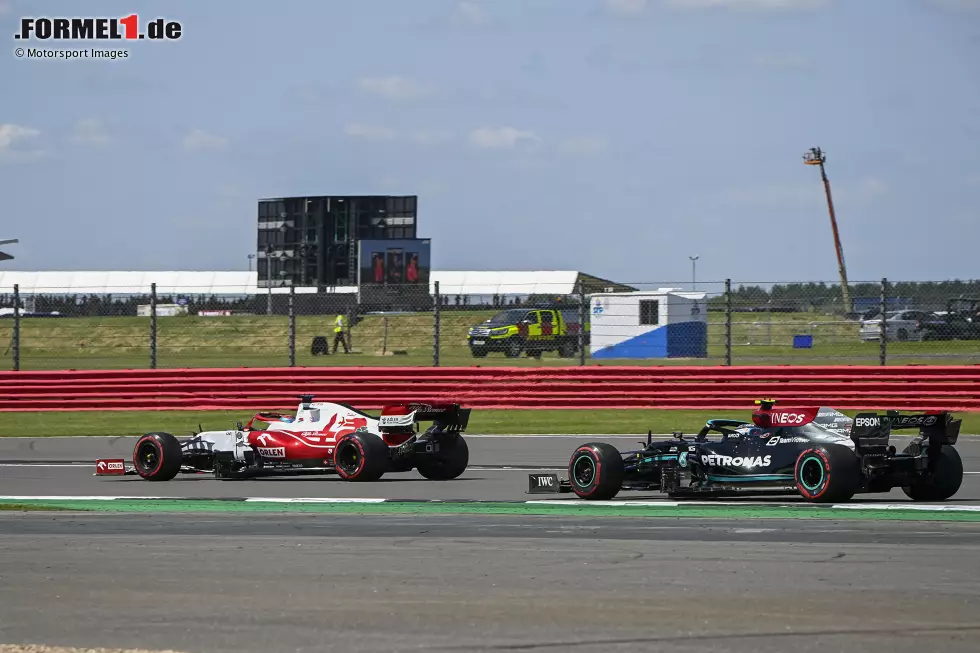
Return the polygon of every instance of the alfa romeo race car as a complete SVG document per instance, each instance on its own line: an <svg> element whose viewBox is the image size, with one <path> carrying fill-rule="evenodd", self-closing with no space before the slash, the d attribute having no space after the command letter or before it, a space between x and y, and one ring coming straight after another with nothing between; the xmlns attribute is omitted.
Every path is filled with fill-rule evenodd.
<svg viewBox="0 0 980 653"><path fill-rule="evenodd" d="M904 415L896 411L859 413L854 419L829 407L775 408L773 400L761 400L750 422L732 419L712 419L691 439L676 431L671 439L654 442L649 432L644 448L622 453L608 443L592 442L577 447L569 460L567 481L554 474L530 474L528 493L573 492L584 499L609 500L623 490L658 491L673 497L712 497L746 495L798 495L808 502L846 502L859 493L883 493L899 486L912 501L943 501L953 496L962 484L963 466L955 446L962 421L943 411ZM900 453L888 441L893 430L918 428L919 432Z"/></svg>
<svg viewBox="0 0 980 653"><path fill-rule="evenodd" d="M389 472L406 472L415 469L429 480L451 480L462 474L468 466L468 446L461 434L468 424L470 410L455 403L411 403L385 406L377 418L345 404L313 401L313 395L303 395L295 415L260 411L244 426L239 422L234 430L201 432L181 441L171 434L163 432L146 433L135 443L131 469L124 459L100 459L96 461L96 476L137 475L148 481L168 481L182 473L211 473L218 479L235 479L266 475L281 475L294 472L336 474L346 481L376 481ZM424 432L419 432L418 422L433 422ZM265 422L265 428L254 426L255 422Z"/></svg>

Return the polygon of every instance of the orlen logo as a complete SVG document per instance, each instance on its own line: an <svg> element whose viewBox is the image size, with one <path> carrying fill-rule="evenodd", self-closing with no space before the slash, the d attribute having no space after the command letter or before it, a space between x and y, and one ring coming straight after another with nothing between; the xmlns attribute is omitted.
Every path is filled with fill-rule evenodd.
<svg viewBox="0 0 980 653"><path fill-rule="evenodd" d="M107 471L117 471L124 470L124 463L120 462L107 462Z"/></svg>
<svg viewBox="0 0 980 653"><path fill-rule="evenodd" d="M140 16L133 14L120 18L112 18L22 17L19 31L13 35L16 40L100 40L98 41L147 39L154 40L177 40L181 38L182 26L179 22L157 18L146 23L146 30L141 32Z"/></svg>
<svg viewBox="0 0 980 653"><path fill-rule="evenodd" d="M265 448L259 447L258 451L261 456L269 458L285 458L286 456L284 447L269 448Z"/></svg>
<svg viewBox="0 0 980 653"><path fill-rule="evenodd" d="M880 418L867 418L859 417L855 419L855 427L875 427L880 426Z"/></svg>
<svg viewBox="0 0 980 653"><path fill-rule="evenodd" d="M806 420L806 415L802 413L773 412L771 416L772 423L777 424L803 424Z"/></svg>

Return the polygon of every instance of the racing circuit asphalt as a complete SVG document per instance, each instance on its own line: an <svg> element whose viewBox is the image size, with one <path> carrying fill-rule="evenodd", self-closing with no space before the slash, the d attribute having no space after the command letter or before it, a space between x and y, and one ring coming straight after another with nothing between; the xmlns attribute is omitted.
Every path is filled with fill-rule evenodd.
<svg viewBox="0 0 980 653"><path fill-rule="evenodd" d="M980 634L980 522L643 518L541 515L379 514L0 513L0 642L201 652L274 653L281 651L582 651L667 651L683 653L870 652L977 651ZM526 500L526 470L503 469L519 465L561 470L575 445L595 438L630 447L639 438L470 437L471 469L458 481L433 484L412 472L375 484L347 484L331 476L231 482L184 476L167 483L92 477L95 457L129 457L133 438L0 439L0 495L127 496L301 496ZM980 438L962 437L958 446L968 472L980 469ZM968 474L956 502L980 503L980 478ZM901 491L860 499L907 502Z"/></svg>
<svg viewBox="0 0 980 653"><path fill-rule="evenodd" d="M238 481L215 480L209 474L181 475L169 482L151 483L134 476L118 478L93 476L95 458L114 457L130 461L136 437L0 438L0 496L91 496L95 495L218 498L250 496L273 497L311 497L514 501L532 498L526 493L528 473L547 470L566 475L565 469L571 453L578 444L594 440L608 441L622 450L638 447L642 436L472 436L467 436L470 453L470 468L457 480L446 482L426 481L416 471L386 475L377 483L346 483L333 475L313 476L271 477ZM961 436L957 445L967 473L960 491L949 503L980 503L980 436ZM899 488L889 493L859 496L862 502L907 502L907 498ZM623 492L616 499L662 499L659 493ZM901 450L909 439L892 436L892 441ZM569 493L551 497L577 499Z"/></svg>

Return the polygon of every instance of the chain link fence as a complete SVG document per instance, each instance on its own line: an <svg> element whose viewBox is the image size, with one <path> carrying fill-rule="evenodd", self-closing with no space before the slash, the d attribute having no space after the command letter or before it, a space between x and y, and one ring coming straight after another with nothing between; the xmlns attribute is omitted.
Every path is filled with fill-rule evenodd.
<svg viewBox="0 0 980 653"><path fill-rule="evenodd" d="M0 354L8 370L375 365L458 366L487 365L542 366L595 365L980 364L980 282L890 280L849 283L848 306L838 282L689 282L630 283L636 292L604 292L603 288L528 286L521 292L500 293L489 287L463 295L424 286L363 286L350 292L319 293L290 288L272 288L253 295L227 293L162 293L153 286L111 296L87 289L17 288L0 295Z"/></svg>

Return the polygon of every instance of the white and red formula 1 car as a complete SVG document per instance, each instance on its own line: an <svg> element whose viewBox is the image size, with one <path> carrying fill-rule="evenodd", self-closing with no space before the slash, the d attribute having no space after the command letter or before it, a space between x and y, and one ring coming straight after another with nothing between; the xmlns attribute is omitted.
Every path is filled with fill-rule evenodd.
<svg viewBox="0 0 980 653"><path fill-rule="evenodd" d="M294 416L260 411L243 427L239 422L235 430L201 432L181 441L169 433L153 432L141 436L135 444L131 469L124 459L100 459L96 461L96 476L138 475L149 481L167 481L182 473L213 473L215 478L232 479L285 474L293 472L336 474L346 481L375 481L388 472L406 472L415 469L429 480L451 480L462 474L468 465L468 447L460 433L467 427L470 411L456 403L409 403L386 406L377 418L344 404L313 401L313 395L303 395ZM423 433L416 425L420 422L433 422ZM264 428L252 427L256 421L267 423Z"/></svg>

